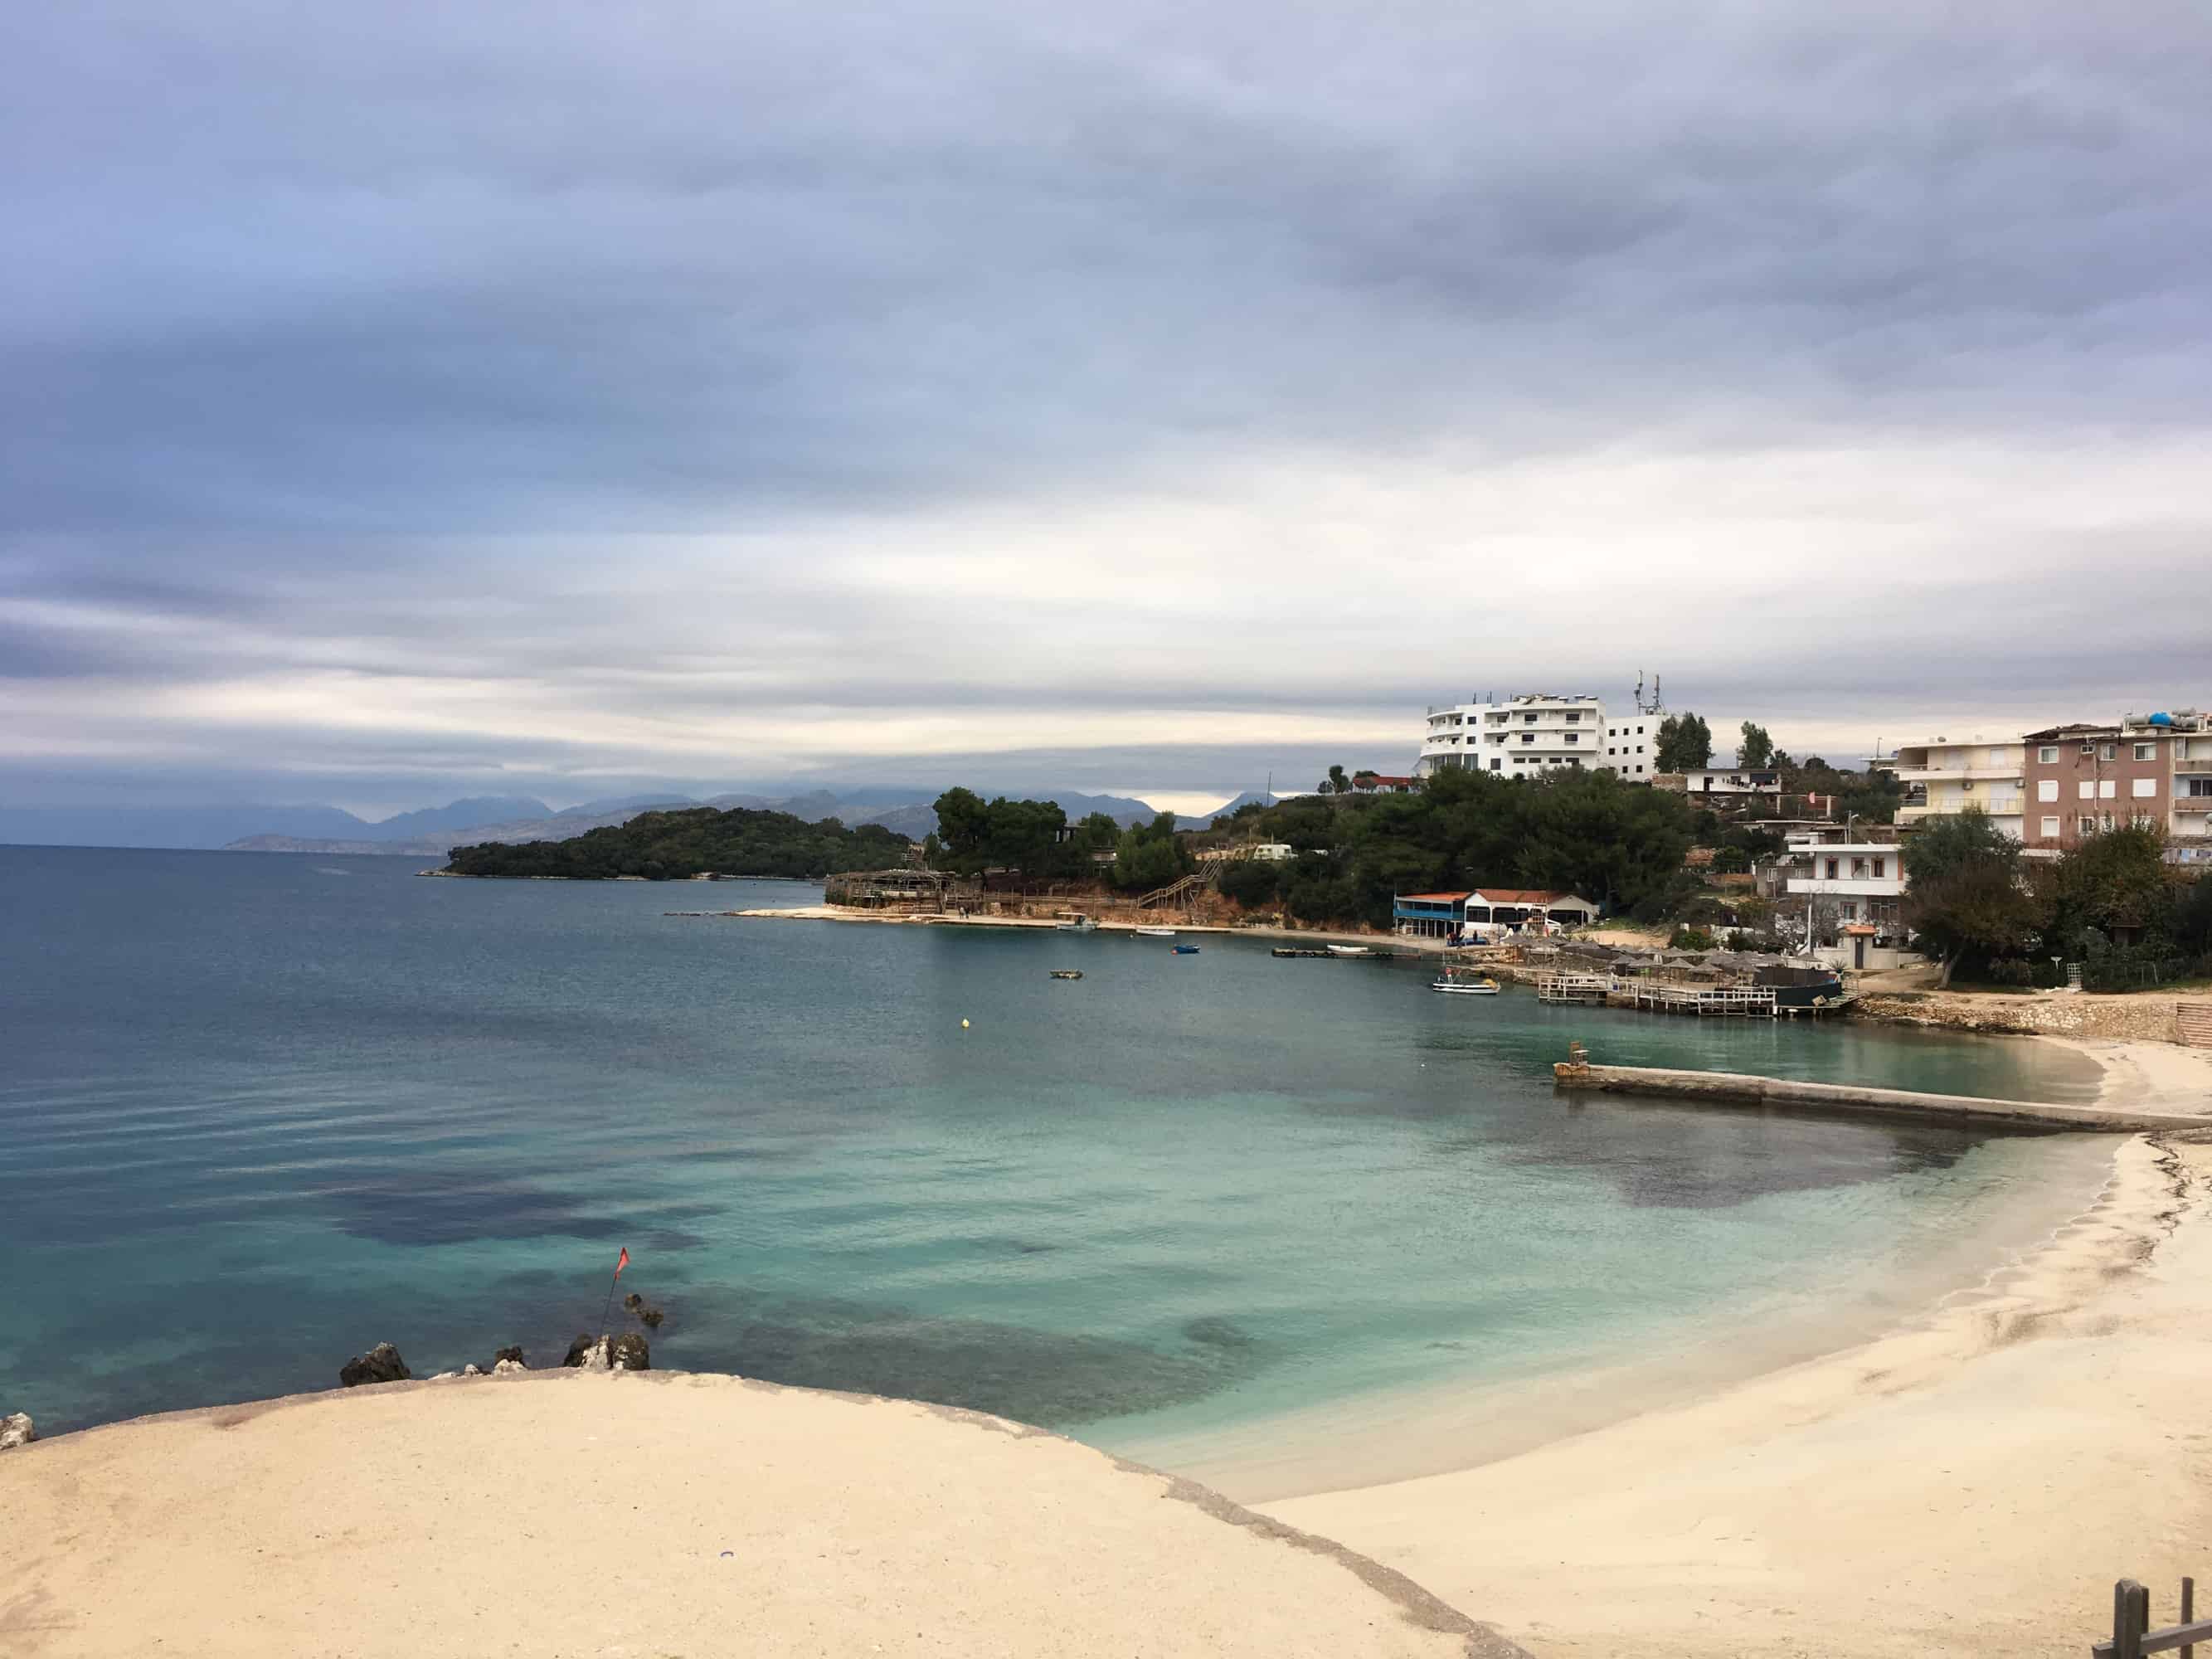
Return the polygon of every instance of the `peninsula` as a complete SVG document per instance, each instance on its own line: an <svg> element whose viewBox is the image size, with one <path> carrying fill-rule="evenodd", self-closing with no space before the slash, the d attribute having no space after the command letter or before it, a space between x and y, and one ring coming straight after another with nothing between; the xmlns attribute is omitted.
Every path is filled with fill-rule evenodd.
<svg viewBox="0 0 2212 1659"><path fill-rule="evenodd" d="M701 808L648 811L563 841L492 842L454 848L444 872L459 877L682 879L707 874L811 878L901 861L912 844L907 836L874 823L849 828L833 817L814 823L781 811Z"/></svg>

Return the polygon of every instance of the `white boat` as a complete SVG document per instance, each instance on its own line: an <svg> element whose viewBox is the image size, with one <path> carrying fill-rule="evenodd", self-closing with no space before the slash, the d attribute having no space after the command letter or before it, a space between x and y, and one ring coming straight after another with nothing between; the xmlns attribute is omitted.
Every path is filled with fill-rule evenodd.
<svg viewBox="0 0 2212 1659"><path fill-rule="evenodd" d="M1369 947L1332 944L1325 946L1329 954L1338 957L1366 957L1370 954Z"/></svg>
<svg viewBox="0 0 2212 1659"><path fill-rule="evenodd" d="M1431 987L1433 991L1450 994L1494 996L1500 994L1498 983L1486 975L1474 973L1468 969L1447 966Z"/></svg>
<svg viewBox="0 0 2212 1659"><path fill-rule="evenodd" d="M1157 938L1171 938L1176 936L1176 930L1171 927L1137 927L1133 930L1137 936Z"/></svg>
<svg viewBox="0 0 2212 1659"><path fill-rule="evenodd" d="M1054 923L1056 930L1084 933L1097 931L1098 924L1093 920L1081 914L1077 914L1070 917L1059 919Z"/></svg>

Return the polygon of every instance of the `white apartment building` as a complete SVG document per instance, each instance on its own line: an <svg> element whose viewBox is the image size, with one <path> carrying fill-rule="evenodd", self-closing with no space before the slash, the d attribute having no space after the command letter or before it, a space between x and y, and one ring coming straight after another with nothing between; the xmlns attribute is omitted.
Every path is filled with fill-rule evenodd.
<svg viewBox="0 0 2212 1659"><path fill-rule="evenodd" d="M1955 741L1945 737L1898 745L1891 762L1896 775L1907 790L1906 799L1896 813L1898 824L1909 827L1931 817L1955 815L1977 805L1996 822L1996 826L2017 841L2025 841L2027 744L2017 738L1990 741L1979 736Z"/></svg>
<svg viewBox="0 0 2212 1659"><path fill-rule="evenodd" d="M1611 769L1632 781L1649 781L1660 714L1641 713L1609 720L1600 698L1583 695L1519 694L1504 699L1430 709L1415 775L1423 778L1454 768L1481 770L1504 776L1529 776L1558 768Z"/></svg>

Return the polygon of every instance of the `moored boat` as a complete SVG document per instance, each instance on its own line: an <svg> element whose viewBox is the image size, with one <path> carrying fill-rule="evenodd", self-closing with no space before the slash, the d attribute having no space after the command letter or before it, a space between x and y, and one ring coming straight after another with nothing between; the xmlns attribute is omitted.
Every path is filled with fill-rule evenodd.
<svg viewBox="0 0 2212 1659"><path fill-rule="evenodd" d="M1178 944L1171 947L1172 953L1179 955L1188 954L1196 954L1200 952L1200 947L1195 945Z"/></svg>
<svg viewBox="0 0 2212 1659"><path fill-rule="evenodd" d="M1362 957L1370 954L1370 948L1365 946L1331 944L1325 947L1328 954L1338 957Z"/></svg>
<svg viewBox="0 0 2212 1659"><path fill-rule="evenodd" d="M1082 970L1063 969L1049 970L1049 977L1057 980L1079 980L1084 976Z"/></svg>
<svg viewBox="0 0 2212 1659"><path fill-rule="evenodd" d="M1430 988L1433 991L1447 994L1493 996L1498 994L1500 988L1495 979L1467 968L1446 964Z"/></svg>
<svg viewBox="0 0 2212 1659"><path fill-rule="evenodd" d="M1171 938L1176 936L1176 928L1153 926L1140 926L1134 928L1133 932L1138 937Z"/></svg>
<svg viewBox="0 0 2212 1659"><path fill-rule="evenodd" d="M1057 930L1086 933L1097 931L1098 923L1082 913L1075 913L1071 915L1056 920L1054 926Z"/></svg>

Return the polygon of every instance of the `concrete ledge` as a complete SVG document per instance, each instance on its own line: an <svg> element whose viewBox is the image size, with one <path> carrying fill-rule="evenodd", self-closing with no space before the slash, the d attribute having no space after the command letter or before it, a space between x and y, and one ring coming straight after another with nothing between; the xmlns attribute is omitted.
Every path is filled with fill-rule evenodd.
<svg viewBox="0 0 2212 1659"><path fill-rule="evenodd" d="M1843 1114L1913 1117L1931 1121L2110 1133L2166 1130L2212 1130L2212 1117L2179 1113L2010 1101L1778 1079L1748 1074L1562 1063L1554 1066L1556 1084L1563 1089L1648 1096L1739 1108L1783 1108Z"/></svg>

